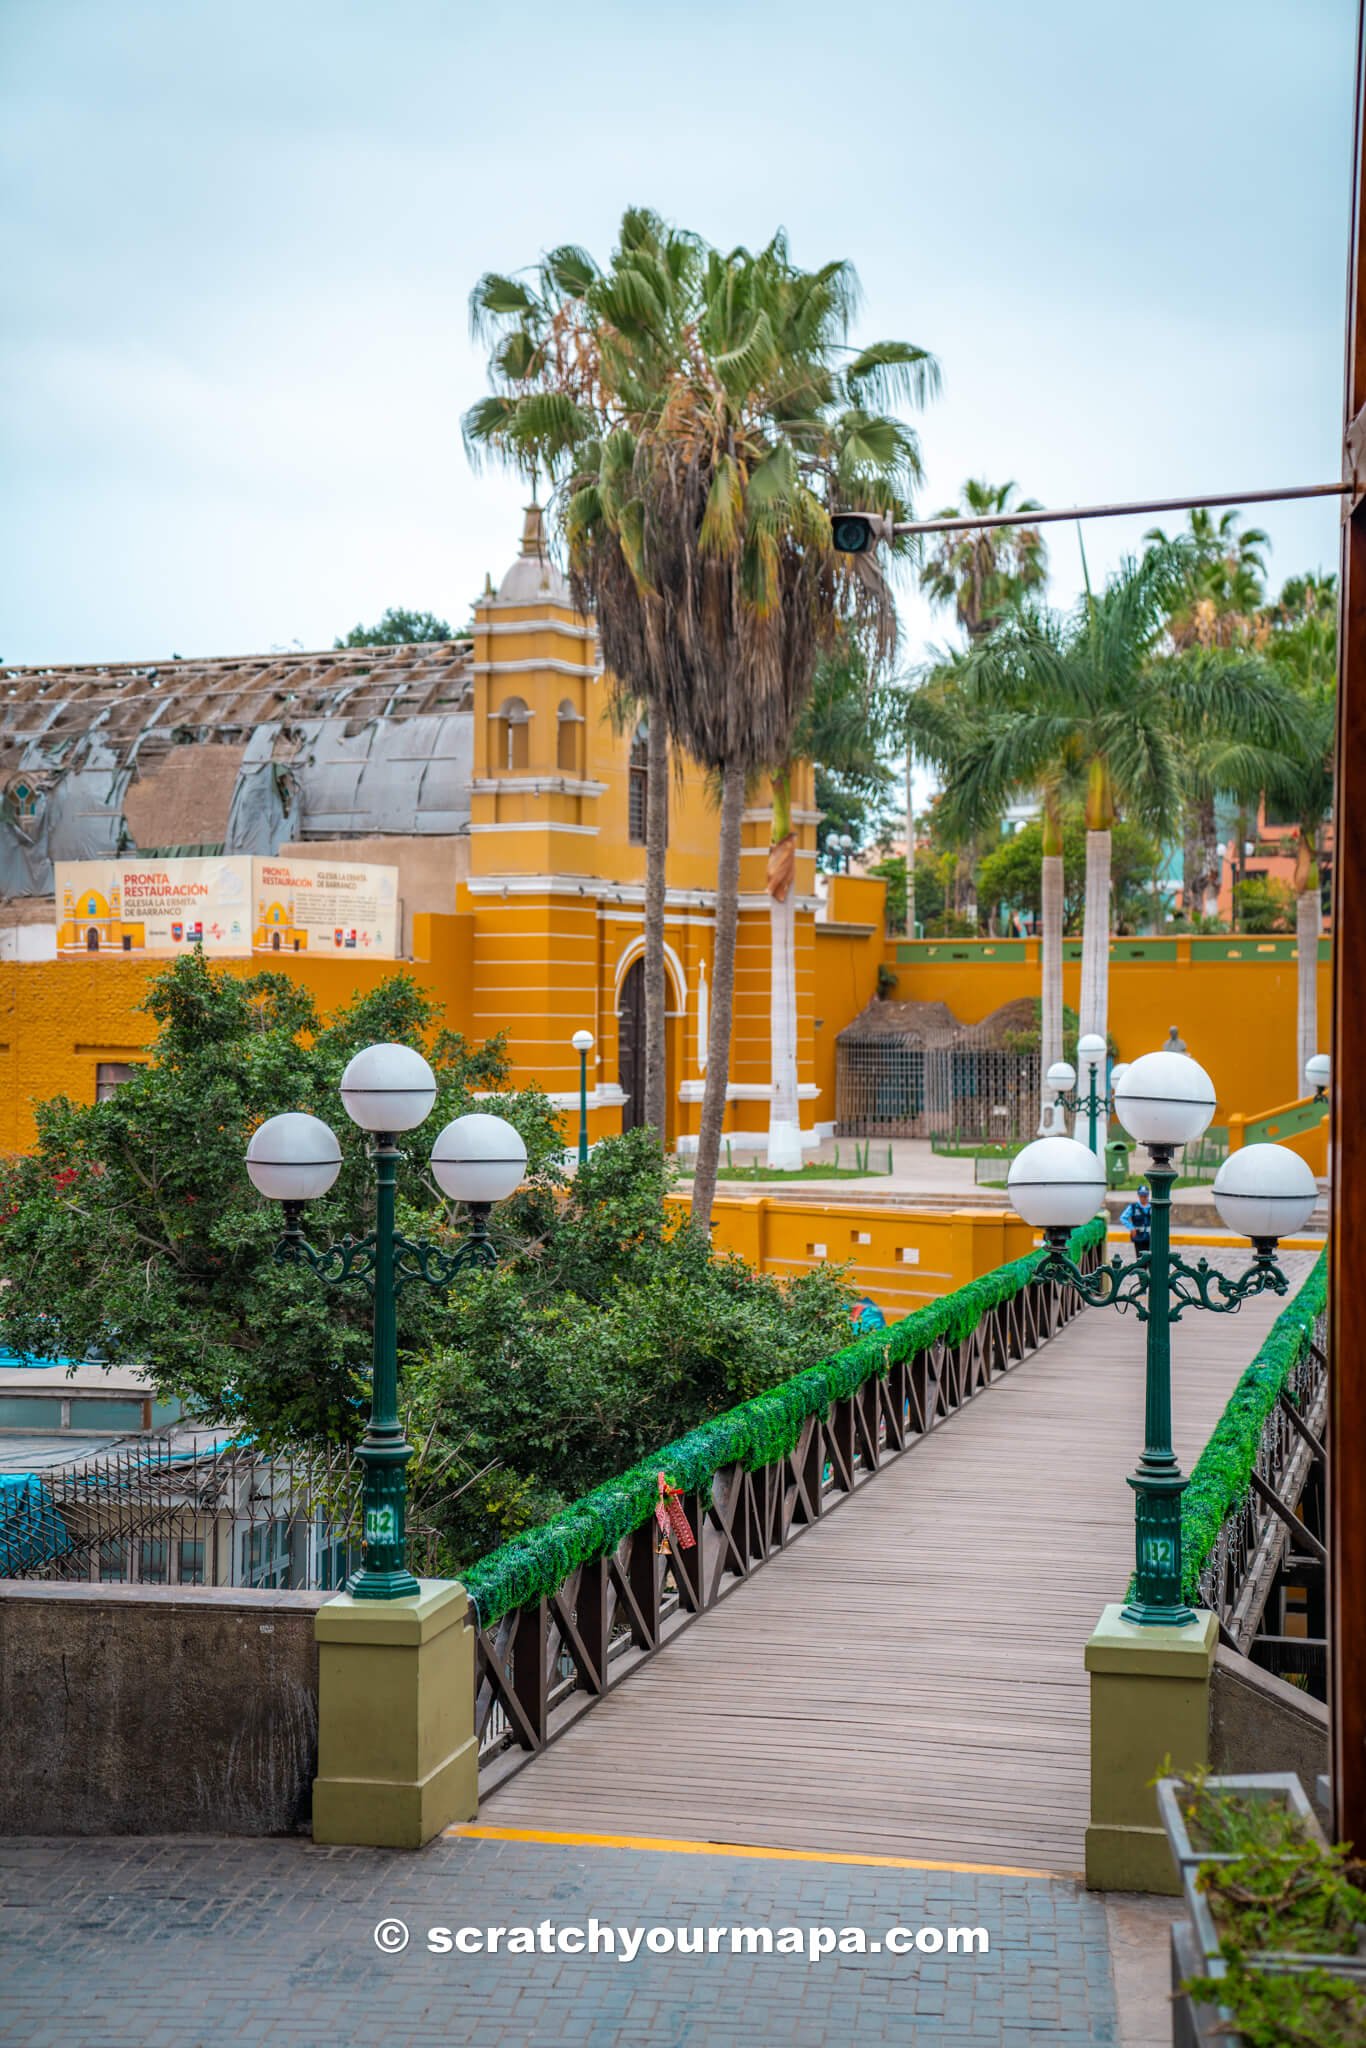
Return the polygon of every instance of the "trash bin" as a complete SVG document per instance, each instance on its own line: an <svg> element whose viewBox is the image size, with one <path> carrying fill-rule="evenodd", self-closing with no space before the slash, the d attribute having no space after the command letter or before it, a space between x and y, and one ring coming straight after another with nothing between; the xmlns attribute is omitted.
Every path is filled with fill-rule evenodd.
<svg viewBox="0 0 1366 2048"><path fill-rule="evenodd" d="M1123 1139L1111 1139L1106 1143L1105 1148L1108 1186L1112 1189L1121 1188L1128 1178L1130 1167L1130 1145Z"/></svg>

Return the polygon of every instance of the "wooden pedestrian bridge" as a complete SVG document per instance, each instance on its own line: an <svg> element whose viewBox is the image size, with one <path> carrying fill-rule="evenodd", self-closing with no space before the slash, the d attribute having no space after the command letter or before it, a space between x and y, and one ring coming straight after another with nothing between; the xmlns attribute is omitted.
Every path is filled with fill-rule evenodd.
<svg viewBox="0 0 1366 2048"><path fill-rule="evenodd" d="M678 1497L696 1543L665 1534L651 1512L603 1553L589 1526L573 1532L550 1576L534 1535L510 1574L473 1573L482 1827L669 1838L1069 1872L1082 1869L1089 1786L1088 1690L1082 1652L1105 1603L1122 1597L1133 1562L1132 1470L1144 1435L1144 1328L1132 1316L1087 1311L1052 1285L1029 1283L913 1350L885 1331L881 1367L789 1425L777 1448L761 1442ZM1321 1451L1327 1372L1321 1328L1310 1315L1283 1387L1263 1420L1251 1491L1229 1510L1202 1569L1200 1603L1218 1613L1223 1640L1275 1669L1322 1675ZM1285 1252L1290 1296L1253 1298L1234 1316L1191 1315L1174 1331L1175 1444L1185 1471L1192 1470L1245 1370L1316 1264L1313 1252ZM1304 1610L1287 1583L1311 1586ZM1084 1263L1101 1258L1095 1230Z"/></svg>

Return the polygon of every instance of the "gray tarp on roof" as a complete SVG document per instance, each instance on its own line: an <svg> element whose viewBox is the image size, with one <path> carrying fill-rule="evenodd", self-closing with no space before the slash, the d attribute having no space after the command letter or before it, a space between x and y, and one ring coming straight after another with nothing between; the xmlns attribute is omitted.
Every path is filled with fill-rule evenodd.
<svg viewBox="0 0 1366 2048"><path fill-rule="evenodd" d="M53 886L52 861L115 858L124 846L123 802L132 764L120 763L98 730L50 748L42 737L32 739L24 749L18 766L44 793L36 816L22 821L6 818L0 833L0 897L49 895Z"/></svg>
<svg viewBox="0 0 1366 2048"><path fill-rule="evenodd" d="M200 756L228 744L242 752L225 814L223 774L176 774L177 839L223 844L226 853L273 854L287 841L385 835L454 835L468 830L473 753L471 644L460 642L145 666L0 671L0 798L22 775L38 793L37 810L28 818L0 801L0 898L50 895L53 861L111 858L136 847L123 812L130 780L173 757Z"/></svg>
<svg viewBox="0 0 1366 2048"><path fill-rule="evenodd" d="M370 721L354 731L348 721L333 718L305 728L306 740L288 766L299 788L300 836L322 838L374 834L451 835L467 831L470 819L470 785L473 769L473 715L469 711Z"/></svg>
<svg viewBox="0 0 1366 2048"><path fill-rule="evenodd" d="M287 765L276 760L279 726L269 724L256 727L248 740L233 789L224 838L225 853L274 855L285 842L299 835L298 783Z"/></svg>

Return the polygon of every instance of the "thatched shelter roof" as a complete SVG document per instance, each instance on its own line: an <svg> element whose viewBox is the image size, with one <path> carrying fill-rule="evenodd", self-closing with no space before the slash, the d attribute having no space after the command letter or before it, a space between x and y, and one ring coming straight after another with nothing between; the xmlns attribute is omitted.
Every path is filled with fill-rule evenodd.
<svg viewBox="0 0 1366 2048"><path fill-rule="evenodd" d="M887 1040L914 1048L928 1049L966 1043L979 1047L1005 1049L1014 1037L1039 1031L1038 998L1022 997L1003 1004L975 1026L964 1025L944 1002L872 999L862 1012L838 1034L838 1042L852 1044Z"/></svg>

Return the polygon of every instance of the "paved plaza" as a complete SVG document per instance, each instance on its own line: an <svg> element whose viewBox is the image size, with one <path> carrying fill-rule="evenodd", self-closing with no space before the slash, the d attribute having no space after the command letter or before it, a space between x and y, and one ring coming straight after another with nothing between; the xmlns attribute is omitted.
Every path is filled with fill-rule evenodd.
<svg viewBox="0 0 1366 2048"><path fill-rule="evenodd" d="M365 2043L371 2048L533 2048L606 2048L606 2044L736 2048L738 2043L810 2048L843 2041L1074 2048L1156 2041L1158 2034L1119 2027L1111 1962L1112 1908L1071 1881L728 1854L452 1837L418 1854L315 1847L306 1841L128 1840L7 1841L0 1846L0 2042L11 2048L219 2048L284 2048ZM870 1944L894 1928L984 1928L988 1954L729 1954L650 1954L432 1954L429 1927L586 1929L591 1918L612 1929L799 1928L861 1929ZM398 1919L409 1931L403 1952L380 1953L375 1927ZM1148 1977L1161 1974L1156 1925L1144 1941Z"/></svg>

